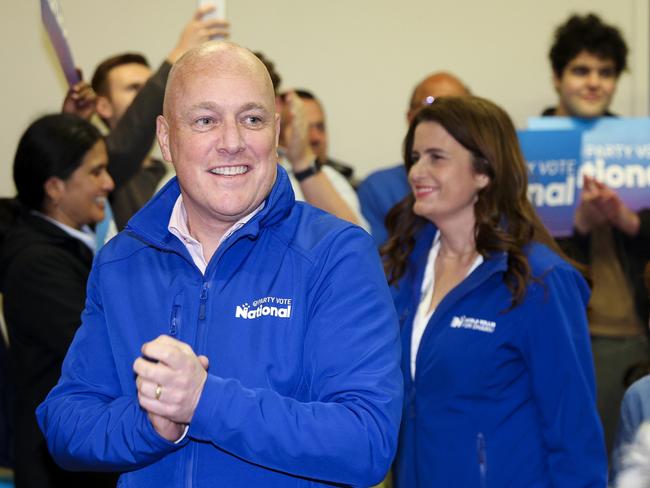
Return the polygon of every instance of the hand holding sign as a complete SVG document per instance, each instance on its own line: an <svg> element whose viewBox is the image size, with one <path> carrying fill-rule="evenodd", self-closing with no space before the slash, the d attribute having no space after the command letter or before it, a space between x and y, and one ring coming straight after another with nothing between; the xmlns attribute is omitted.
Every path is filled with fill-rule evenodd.
<svg viewBox="0 0 650 488"><path fill-rule="evenodd" d="M77 69L78 76L82 80L70 87L66 95L62 108L62 112L74 114L88 121L95 112L95 104L97 95L89 83L83 81L83 77L81 70Z"/></svg>
<svg viewBox="0 0 650 488"><path fill-rule="evenodd" d="M575 225L578 231L583 234L589 233L594 227L608 223L629 235L636 235L640 224L638 215L627 207L616 192L604 184L589 176L583 175L583 187L578 208L575 215Z"/></svg>

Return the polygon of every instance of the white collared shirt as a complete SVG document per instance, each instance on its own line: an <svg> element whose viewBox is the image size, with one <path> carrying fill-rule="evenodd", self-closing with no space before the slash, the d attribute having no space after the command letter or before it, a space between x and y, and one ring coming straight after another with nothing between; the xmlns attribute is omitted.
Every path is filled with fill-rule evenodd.
<svg viewBox="0 0 650 488"><path fill-rule="evenodd" d="M438 231L434 239L427 261L421 288L420 302L414 318L411 339L411 345L410 368L412 379L415 377L417 355L422 337L432 316L435 311L435 307L429 311L435 286L435 262L440 249L440 232ZM483 263L483 257L479 255L470 268L466 276L468 276L479 266Z"/></svg>
<svg viewBox="0 0 650 488"><path fill-rule="evenodd" d="M96 241L95 234L89 226L87 225L82 226L80 230L74 228L36 210L31 210L31 213L46 220L59 228L72 237L78 239L88 247L94 255L96 252Z"/></svg>
<svg viewBox="0 0 650 488"><path fill-rule="evenodd" d="M169 232L176 236L185 246L195 264L200 270L204 275L208 264L204 256L202 244L191 235L189 229L187 222L187 214L181 194L178 197L173 208L168 225ZM217 248L231 235L242 227L264 208L265 201L261 201L263 202L254 210L233 224L224 234L218 242Z"/></svg>

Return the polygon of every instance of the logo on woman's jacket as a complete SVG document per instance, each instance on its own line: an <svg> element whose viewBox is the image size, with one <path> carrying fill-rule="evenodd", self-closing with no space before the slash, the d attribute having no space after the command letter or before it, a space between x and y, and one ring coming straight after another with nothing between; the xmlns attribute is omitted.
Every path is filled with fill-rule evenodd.
<svg viewBox="0 0 650 488"><path fill-rule="evenodd" d="M488 333L493 333L496 327L496 322L491 321L463 316L454 316L451 321L450 326L452 328L459 328L475 330Z"/></svg>

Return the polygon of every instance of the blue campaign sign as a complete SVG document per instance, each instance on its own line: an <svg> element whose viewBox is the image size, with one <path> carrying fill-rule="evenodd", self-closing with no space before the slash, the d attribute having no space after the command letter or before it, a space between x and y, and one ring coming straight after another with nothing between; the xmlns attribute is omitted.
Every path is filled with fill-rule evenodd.
<svg viewBox="0 0 650 488"><path fill-rule="evenodd" d="M529 178L528 195L542 221L554 236L565 236L572 234L573 222L573 216L577 201L576 196L577 180L581 156L581 150L582 130L529 130L518 132L520 144L529 169Z"/></svg>
<svg viewBox="0 0 650 488"><path fill-rule="evenodd" d="M529 119L531 129L518 132L523 153L529 167L529 196L541 219L555 237L572 233L573 214L578 203L584 175L593 177L616 191L626 205L633 210L650 207L650 118L621 118L607 117L594 120L586 120L561 117L541 117Z"/></svg>
<svg viewBox="0 0 650 488"><path fill-rule="evenodd" d="M582 174L594 177L616 191L622 200L633 210L638 210L650 207L650 119L646 118L613 120L599 125L596 129L584 132L582 147L582 162L577 186L582 187Z"/></svg>

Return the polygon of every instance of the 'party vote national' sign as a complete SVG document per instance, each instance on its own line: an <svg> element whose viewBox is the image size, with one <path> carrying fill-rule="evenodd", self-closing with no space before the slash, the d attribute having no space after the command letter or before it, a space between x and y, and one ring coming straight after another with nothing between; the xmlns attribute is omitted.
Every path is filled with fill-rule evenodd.
<svg viewBox="0 0 650 488"><path fill-rule="evenodd" d="M543 222L554 236L566 236L572 233L574 212L578 203L584 175L592 176L616 191L624 202L633 210L650 207L650 118L625 119L605 118L590 122L558 117L547 117L529 120L530 129L518 133L523 153L529 167L529 197Z"/></svg>

